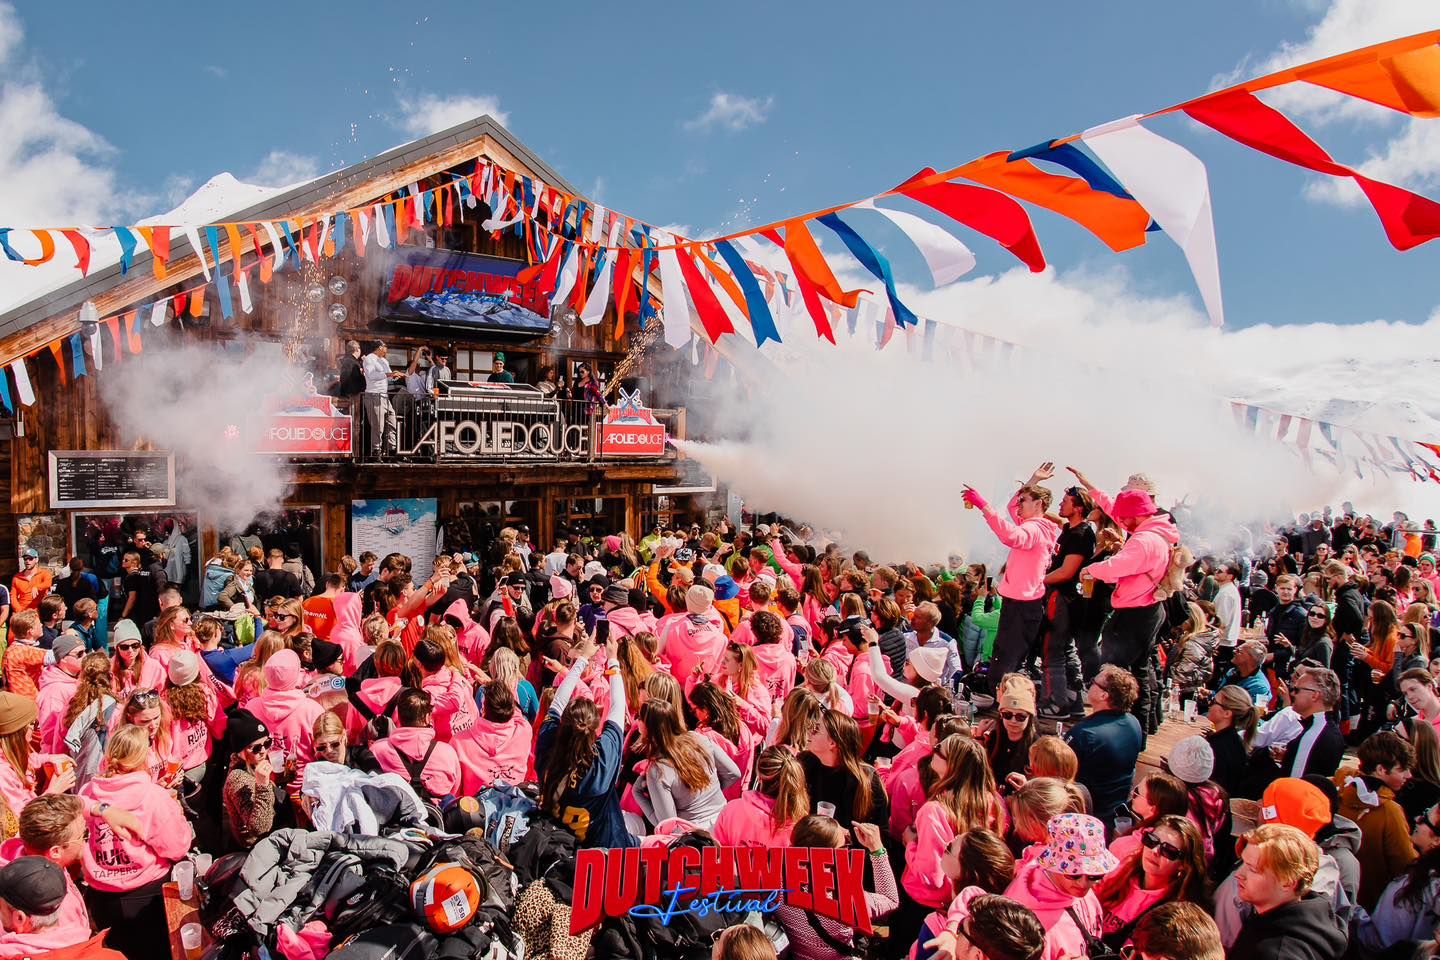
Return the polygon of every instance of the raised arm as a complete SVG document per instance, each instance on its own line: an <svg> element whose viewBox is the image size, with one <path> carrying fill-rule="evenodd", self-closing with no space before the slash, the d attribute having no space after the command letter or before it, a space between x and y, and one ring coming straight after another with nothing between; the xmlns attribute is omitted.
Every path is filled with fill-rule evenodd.
<svg viewBox="0 0 1440 960"><path fill-rule="evenodd" d="M876 684L884 693L900 702L902 706L911 703L918 694L918 689L901 681L894 679L887 664L883 661L878 642L878 636L870 638L868 646L868 654L873 677Z"/></svg>

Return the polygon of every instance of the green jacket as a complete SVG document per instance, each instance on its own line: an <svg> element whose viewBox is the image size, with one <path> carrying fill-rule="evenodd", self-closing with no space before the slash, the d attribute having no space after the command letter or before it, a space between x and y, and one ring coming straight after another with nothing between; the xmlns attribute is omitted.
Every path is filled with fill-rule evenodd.
<svg viewBox="0 0 1440 960"><path fill-rule="evenodd" d="M982 631L981 659L986 662L991 658L999 622L1003 599L996 593L990 612L985 611L985 602L982 598L976 600L967 619Z"/></svg>

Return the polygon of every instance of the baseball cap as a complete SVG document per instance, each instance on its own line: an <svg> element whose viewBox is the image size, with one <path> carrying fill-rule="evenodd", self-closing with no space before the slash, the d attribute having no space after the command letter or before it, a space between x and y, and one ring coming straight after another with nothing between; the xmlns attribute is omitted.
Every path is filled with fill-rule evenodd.
<svg viewBox="0 0 1440 960"><path fill-rule="evenodd" d="M57 663L65 658L77 649L83 647L83 641L73 633L65 633L57 637L52 646L54 658Z"/></svg>
<svg viewBox="0 0 1440 960"><path fill-rule="evenodd" d="M58 910L66 897L67 889L63 869L45 857L25 855L0 868L0 898L16 909L33 916L48 916Z"/></svg>
<svg viewBox="0 0 1440 960"><path fill-rule="evenodd" d="M518 572L511 572L504 577L501 582L507 586L524 586L526 582L525 576Z"/></svg>
<svg viewBox="0 0 1440 960"><path fill-rule="evenodd" d="M39 554L35 549L31 548L25 548L22 552L21 556L24 558L32 558L39 559Z"/></svg>
<svg viewBox="0 0 1440 960"><path fill-rule="evenodd" d="M1319 788L1299 778L1281 778L1274 781L1267 787L1262 796L1260 818L1263 823L1281 823L1295 827L1312 839L1318 831L1333 821L1329 800Z"/></svg>

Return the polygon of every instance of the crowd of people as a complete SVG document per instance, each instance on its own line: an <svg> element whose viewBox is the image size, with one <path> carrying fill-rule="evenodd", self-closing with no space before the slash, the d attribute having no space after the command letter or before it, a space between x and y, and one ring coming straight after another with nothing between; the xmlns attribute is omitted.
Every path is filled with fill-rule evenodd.
<svg viewBox="0 0 1440 960"><path fill-rule="evenodd" d="M1162 509L1143 474L1110 494L1079 472L1056 498L1047 462L996 509L978 489L962 492L1007 553L1002 565L880 563L802 527L757 523L556 539L549 551L510 528L483 552L442 555L423 571L402 554L349 556L318 581L281 548L258 557L226 547L205 562L198 610L162 577L101 635L28 556L12 585L0 720L0 958L106 946L136 960L171 950L162 886L178 866L200 872L214 951L311 960L393 929L445 956L711 956L725 960L883 958L992 960L1403 957L1440 955L1440 657L1440 575L1420 525L1324 510L1198 558L1186 547L1184 511ZM713 917L703 936L682 923L660 947L627 916L572 938L567 930L574 850L679 844L860 849L874 934L788 904L767 915ZM480 843L457 855L444 839L474 826L519 875L508 901ZM1166 718L1198 724L1154 759L1141 755Z"/></svg>

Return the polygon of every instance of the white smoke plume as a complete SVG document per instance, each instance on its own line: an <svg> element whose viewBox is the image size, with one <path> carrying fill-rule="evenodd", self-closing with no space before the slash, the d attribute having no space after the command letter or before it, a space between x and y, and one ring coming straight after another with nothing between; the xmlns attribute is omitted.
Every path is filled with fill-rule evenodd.
<svg viewBox="0 0 1440 960"><path fill-rule="evenodd" d="M126 440L147 440L157 449L176 453L177 505L201 511L207 524L213 523L221 530L242 528L261 512L279 508L289 485L289 467L278 459L250 454L248 440L260 436L267 420L262 401L269 394L289 395L297 392L296 369L284 361L277 343L256 343L251 350L225 350L213 345L164 346L147 342L144 354L108 366L99 377L101 396Z"/></svg>
<svg viewBox="0 0 1440 960"><path fill-rule="evenodd" d="M1136 471L1152 477L1162 506L1187 505L1186 539L1199 547L1224 551L1244 540L1240 524L1261 525L1351 498L1361 510L1388 511L1440 507L1437 485L1394 479L1374 483L1307 466L1296 449L1237 431L1224 398L1248 395L1234 388L1252 374L1250 399L1299 414L1336 419L1336 398L1373 380L1369 364L1353 372L1354 384L1338 373L1341 360L1369 359L1373 342L1325 325L1254 328L1236 333L1213 331L1185 300L1139 300L1117 277L1060 279L1050 272L985 278L933 292L904 291L908 304L929 317L964 317L964 326L1020 343L1017 349L970 356L957 336L954 358L946 359L941 333L931 362L899 332L886 350L875 350L872 330L838 331L838 349L794 325L780 348L740 347L736 384L723 377L705 386L712 399L689 412L690 423L718 443L685 443L686 451L760 512L778 512L843 535L842 542L882 558L939 561L952 551L977 559L992 559L1002 551L978 512L964 510L958 494L968 482L998 507L1042 460L1057 463L1056 477L1047 484L1057 499L1074 479L1064 468L1072 464L1112 495ZM1366 423L1365 428L1414 437L1413 425ZM1396 342L1391 339L1388 369L1393 390Z"/></svg>

